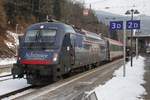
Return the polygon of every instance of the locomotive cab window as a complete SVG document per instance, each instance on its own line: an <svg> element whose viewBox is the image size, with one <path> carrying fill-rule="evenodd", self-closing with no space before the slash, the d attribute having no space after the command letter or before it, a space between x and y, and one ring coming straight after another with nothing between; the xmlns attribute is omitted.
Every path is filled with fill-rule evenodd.
<svg viewBox="0 0 150 100"><path fill-rule="evenodd" d="M56 34L57 31L55 30L50 30L44 29L42 30L31 30L27 31L25 38L25 42L53 42L55 38Z"/></svg>

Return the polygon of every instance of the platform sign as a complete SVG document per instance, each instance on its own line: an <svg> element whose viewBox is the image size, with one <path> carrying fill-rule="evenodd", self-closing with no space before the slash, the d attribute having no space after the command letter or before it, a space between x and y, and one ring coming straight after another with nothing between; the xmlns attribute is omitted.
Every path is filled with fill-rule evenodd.
<svg viewBox="0 0 150 100"><path fill-rule="evenodd" d="M126 22L126 29L140 29L140 20L130 20Z"/></svg>
<svg viewBox="0 0 150 100"><path fill-rule="evenodd" d="M123 21L110 21L110 30L123 30Z"/></svg>

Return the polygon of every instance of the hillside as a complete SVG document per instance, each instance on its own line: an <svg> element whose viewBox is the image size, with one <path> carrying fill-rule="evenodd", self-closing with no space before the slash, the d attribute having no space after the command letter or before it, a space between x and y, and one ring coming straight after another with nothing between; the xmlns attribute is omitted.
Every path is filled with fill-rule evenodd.
<svg viewBox="0 0 150 100"><path fill-rule="evenodd" d="M17 34L13 33L14 32L7 31L7 35L5 36L0 36L0 58L2 58L11 57L16 55L16 46L18 43Z"/></svg>
<svg viewBox="0 0 150 100"><path fill-rule="evenodd" d="M110 12L99 11L95 11L96 13L96 15L99 21L101 21L109 26L109 21L122 21L120 20L125 21L129 20L132 18L129 16L123 16L115 14L109 13ZM139 35L150 35L150 16L142 15L138 15L140 16L135 16L134 19L139 20L141 20L141 26L140 33L136 33Z"/></svg>
<svg viewBox="0 0 150 100"><path fill-rule="evenodd" d="M100 23L98 23L98 19L97 18L94 14L92 10L93 9L89 9L89 13L88 16L83 15L84 5L84 4L70 0L22 0L0 0L0 55L1 57L10 56L14 56L15 54L15 48L16 50L14 34L10 34L10 32L6 30L16 30L16 28L18 32L16 33L20 33L22 32L30 25L34 23L43 22L47 21L48 18L52 18L65 23L72 25L74 25L80 28L84 28L85 29L93 32L102 33L107 30L107 28L104 24Z"/></svg>
<svg viewBox="0 0 150 100"><path fill-rule="evenodd" d="M106 24L109 25L109 21L112 20L121 20L125 18L125 16L123 16L111 13L103 11L97 10L96 9L95 13L99 21L101 21Z"/></svg>
<svg viewBox="0 0 150 100"><path fill-rule="evenodd" d="M150 16L143 15L139 15L141 16L137 16L139 17L137 18L141 20L141 33L143 33L139 35L149 35L150 37Z"/></svg>

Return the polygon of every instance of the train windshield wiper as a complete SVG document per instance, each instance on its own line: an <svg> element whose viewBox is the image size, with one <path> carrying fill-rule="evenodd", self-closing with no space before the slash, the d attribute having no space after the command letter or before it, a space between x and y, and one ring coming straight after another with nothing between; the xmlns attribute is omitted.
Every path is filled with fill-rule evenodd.
<svg viewBox="0 0 150 100"><path fill-rule="evenodd" d="M41 37L40 33L41 35L40 31L37 31L37 33L35 37L35 42L39 42Z"/></svg>

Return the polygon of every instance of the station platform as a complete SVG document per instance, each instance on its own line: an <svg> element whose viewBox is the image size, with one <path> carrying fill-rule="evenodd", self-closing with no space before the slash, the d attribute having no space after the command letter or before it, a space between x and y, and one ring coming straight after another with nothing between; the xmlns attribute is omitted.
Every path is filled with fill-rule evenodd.
<svg viewBox="0 0 150 100"><path fill-rule="evenodd" d="M127 65L130 68L126 68L131 70L131 73L127 72L127 76L124 78L122 73L119 76L119 82L121 83L116 82L114 85L110 84L112 79L118 77L113 73L117 70L120 69L123 63L123 59L121 59L99 67L99 68L91 70L92 71L85 72L78 75L76 75L67 79L60 81L50 85L28 94L15 98L15 100L29 99L36 100L86 100L82 98L84 95L85 91L90 91L94 89L100 85L105 87L105 84L107 88L108 87L106 84L108 83L112 86L106 89L108 90L107 91L102 91L107 93L105 94L109 94L111 90L111 88L117 88L116 90L118 90L118 88L116 85L116 84L119 85L125 83L125 85L128 90L129 90L129 93L125 92L124 90L123 95L123 96L127 97L126 94L130 94L130 92L136 94L135 92L138 91L133 86L132 81L134 84L134 80L136 84L137 75L140 74L140 71L136 70L136 66L137 68L142 66L143 70L142 79L144 79L145 82L138 84L138 85L144 89L140 96L140 97L135 96L135 98L138 98L140 100L150 100L150 58L150 54L143 54L138 58L143 59L141 64L138 59L134 58L134 64L135 64L132 68L129 61ZM131 79L131 84L126 81L128 78ZM103 99L106 100L121 100L119 99ZM123 88L124 89L125 87L123 87L119 93L120 95ZM118 92L118 91L113 90L114 93ZM130 74L134 73L133 76L130 76ZM104 100L102 99L93 99L96 100ZM92 99L87 99L90 100L94 100ZM130 85L126 85L127 83ZM98 97L98 95L95 96ZM113 96L115 95L110 95ZM126 99L129 100L131 99ZM122 68L121 71L122 72ZM121 82L120 80L121 78Z"/></svg>
<svg viewBox="0 0 150 100"><path fill-rule="evenodd" d="M143 85L147 93L148 94L144 95L144 100L150 100L150 54L146 54L148 55L143 55L145 58L145 71L146 71L144 76L145 84Z"/></svg>
<svg viewBox="0 0 150 100"><path fill-rule="evenodd" d="M113 75L114 71L118 69L123 63L123 59L119 59L119 60L114 61L110 63L103 65L99 67L82 73L69 78L63 80L50 85L40 89L37 89L39 90L32 93L24 95L14 99L15 100L86 100L84 93L88 92L94 89L101 84L102 85L113 77ZM88 100L92 100L92 99L88 99ZM94 99L94 100L98 100L96 99Z"/></svg>

